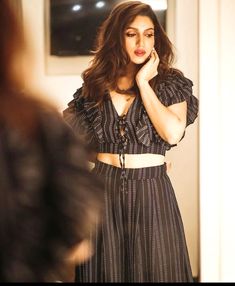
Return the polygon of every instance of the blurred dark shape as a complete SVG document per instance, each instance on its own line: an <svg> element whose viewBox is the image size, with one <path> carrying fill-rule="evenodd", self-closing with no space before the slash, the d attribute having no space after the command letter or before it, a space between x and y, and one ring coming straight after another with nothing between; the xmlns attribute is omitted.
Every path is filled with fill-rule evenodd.
<svg viewBox="0 0 235 286"><path fill-rule="evenodd" d="M36 95L25 87L25 80L30 82L30 78L25 79L21 57L25 52L25 41L22 28L8 0L0 0L0 7L0 282L52 282L60 279L66 264L77 262L77 247L83 242L89 239L94 227L98 223L102 206L102 184L89 170L86 158L87 154L81 141L76 137L57 111L46 103L38 100ZM29 62L26 67L30 67Z"/></svg>

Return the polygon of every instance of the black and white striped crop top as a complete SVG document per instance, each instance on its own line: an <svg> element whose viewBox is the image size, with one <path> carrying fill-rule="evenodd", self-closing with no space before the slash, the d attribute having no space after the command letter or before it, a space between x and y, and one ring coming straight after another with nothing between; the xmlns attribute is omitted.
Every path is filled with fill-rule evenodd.
<svg viewBox="0 0 235 286"><path fill-rule="evenodd" d="M80 135L85 137L85 141L90 148L99 153L130 154L136 154L151 153L165 155L166 151L175 146L170 144L162 139L153 126L144 107L140 96L136 96L127 113L123 116L119 116L108 93L107 93L101 110L99 107L94 107L94 102L93 100L82 97L82 87L73 94L73 100L68 103L68 107L64 110L63 114L64 118L74 131ZM171 73L157 85L156 93L160 101L166 106L185 101L187 102L187 126L193 123L198 114L198 99L193 95L192 90L193 82L182 75ZM122 137L120 128L125 131Z"/></svg>

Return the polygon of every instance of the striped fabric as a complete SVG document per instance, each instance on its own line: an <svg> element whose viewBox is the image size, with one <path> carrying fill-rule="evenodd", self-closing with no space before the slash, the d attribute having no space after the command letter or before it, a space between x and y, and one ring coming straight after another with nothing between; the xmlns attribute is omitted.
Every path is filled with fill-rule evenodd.
<svg viewBox="0 0 235 286"><path fill-rule="evenodd" d="M89 148L101 153L119 153L119 131L118 122L119 116L108 93L106 95L106 99L101 109L94 106L95 102L90 99L82 97L82 87L75 92L73 101L69 102L68 107L64 112L64 118L73 129L79 136L83 135ZM128 141L125 153L130 154L152 153L165 155L166 152L174 146L163 140L156 131L153 126L144 107L140 96L136 96L129 109L126 115L126 133ZM185 101L187 102L187 126L193 123L198 114L198 99L192 93L192 88L193 84L191 80L177 74L173 74L166 77L166 79L159 83L156 89L156 93L160 101L166 106Z"/></svg>
<svg viewBox="0 0 235 286"><path fill-rule="evenodd" d="M79 136L83 135L89 148L101 153L110 153L119 154L120 162L122 158L121 169L97 161L93 172L105 179L105 214L101 225L92 237L95 253L90 261L76 268L76 282L183 282L192 281L192 277L182 221L172 186L166 172L165 165L161 166L137 169L125 169L125 154L139 154L148 153L165 155L166 151L173 147L161 138L153 126L144 107L140 96L136 96L125 116L119 116L108 92L101 109L94 105L92 99L82 97L82 87L74 95L74 99L68 104L68 108L64 112L64 117L67 122ZM166 106L185 101L187 102L187 125L192 124L198 115L198 99L192 95L193 82L181 75L175 73L169 75L156 86L156 94L161 102ZM124 133L120 137L120 126Z"/></svg>
<svg viewBox="0 0 235 286"><path fill-rule="evenodd" d="M126 169L127 177L127 188L124 192L119 188L120 183L121 169L101 162L97 161L93 172L103 178L105 183L105 211L102 223L95 234L92 238L94 245L95 254L90 261L77 267L76 272L76 282L193 282L182 221L172 186L166 171L166 165L136 169Z"/></svg>

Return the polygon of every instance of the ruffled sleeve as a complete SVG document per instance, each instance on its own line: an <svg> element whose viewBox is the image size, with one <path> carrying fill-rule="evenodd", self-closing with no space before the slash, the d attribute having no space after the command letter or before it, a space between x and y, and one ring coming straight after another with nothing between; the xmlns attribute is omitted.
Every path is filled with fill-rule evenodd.
<svg viewBox="0 0 235 286"><path fill-rule="evenodd" d="M68 107L63 111L63 116L65 120L72 129L73 129L74 133L84 141L89 149L96 150L96 146L94 133L92 125L89 120L88 116L87 115L85 104L85 100L82 96L82 88L81 86L73 95L74 99L68 103Z"/></svg>
<svg viewBox="0 0 235 286"><path fill-rule="evenodd" d="M185 101L187 102L187 121L186 125L188 126L194 122L198 115L198 100L193 94L192 88L193 86L193 82L189 79L175 72L169 75L159 84L157 93L159 97L159 100L166 106L168 106Z"/></svg>

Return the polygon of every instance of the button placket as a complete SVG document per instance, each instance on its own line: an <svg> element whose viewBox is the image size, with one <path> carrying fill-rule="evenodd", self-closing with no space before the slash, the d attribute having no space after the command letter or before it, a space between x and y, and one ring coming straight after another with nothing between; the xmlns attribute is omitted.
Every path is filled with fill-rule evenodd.
<svg viewBox="0 0 235 286"><path fill-rule="evenodd" d="M127 128L126 117L125 115L123 116L119 116L118 120L119 142L119 160L121 168L121 179L120 177L121 183L121 192L128 194L127 187L127 178L125 166L125 152L127 148L127 142L128 140L126 134L127 136Z"/></svg>

